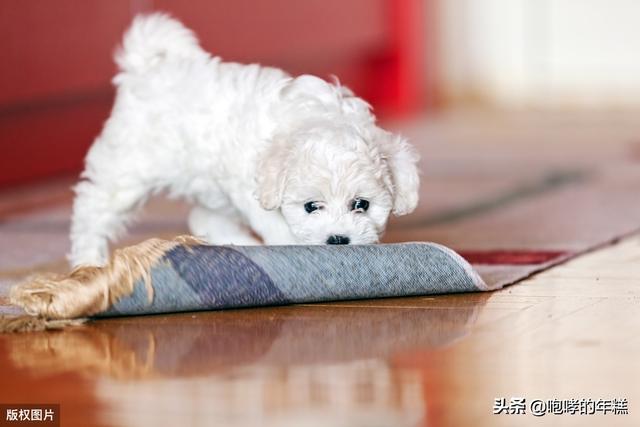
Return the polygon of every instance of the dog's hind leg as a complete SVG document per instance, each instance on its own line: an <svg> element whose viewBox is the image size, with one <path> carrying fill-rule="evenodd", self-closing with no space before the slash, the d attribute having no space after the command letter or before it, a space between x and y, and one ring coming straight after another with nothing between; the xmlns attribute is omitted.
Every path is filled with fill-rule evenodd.
<svg viewBox="0 0 640 427"><path fill-rule="evenodd" d="M257 245L261 243L252 236L248 228L238 220L236 212L225 212L223 209L215 211L202 206L195 206L189 216L189 227L193 235L204 240L210 244L219 245L230 244L242 246L249 245Z"/></svg>

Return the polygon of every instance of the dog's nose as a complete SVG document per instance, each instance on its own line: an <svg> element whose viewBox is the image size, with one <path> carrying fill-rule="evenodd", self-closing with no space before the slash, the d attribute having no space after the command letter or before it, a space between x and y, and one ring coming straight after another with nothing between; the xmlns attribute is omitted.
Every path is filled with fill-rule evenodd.
<svg viewBox="0 0 640 427"><path fill-rule="evenodd" d="M330 245L344 245L349 244L350 240L349 237L341 235L332 235L327 239L326 243Z"/></svg>

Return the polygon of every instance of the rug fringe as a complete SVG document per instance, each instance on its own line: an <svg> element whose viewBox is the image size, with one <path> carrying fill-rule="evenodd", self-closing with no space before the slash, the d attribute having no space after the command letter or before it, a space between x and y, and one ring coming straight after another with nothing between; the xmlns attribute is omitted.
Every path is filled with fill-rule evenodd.
<svg viewBox="0 0 640 427"><path fill-rule="evenodd" d="M0 315L0 334L9 333L35 332L60 329L72 326L78 326L84 324L88 319L84 318L78 319L67 319L61 320L49 319L41 317L24 315L18 316L4 316Z"/></svg>
<svg viewBox="0 0 640 427"><path fill-rule="evenodd" d="M99 267L95 266L79 266L68 274L42 274L34 276L10 289L10 300L12 304L20 307L31 316L59 320L86 317L106 310L122 297L131 294L137 281L142 280L147 290L149 301L153 300L153 287L151 281L151 268L168 251L180 245L187 247L203 243L192 236L179 236L171 240L150 239L136 245L116 250L107 265Z"/></svg>

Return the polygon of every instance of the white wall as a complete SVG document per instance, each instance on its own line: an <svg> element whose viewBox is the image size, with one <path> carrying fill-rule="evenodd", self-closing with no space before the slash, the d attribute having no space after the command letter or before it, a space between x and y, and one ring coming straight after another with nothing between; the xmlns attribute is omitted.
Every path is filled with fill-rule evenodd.
<svg viewBox="0 0 640 427"><path fill-rule="evenodd" d="M597 108L640 107L640 0L438 0L438 21L440 75L445 99L472 99L502 107L578 107Z"/></svg>

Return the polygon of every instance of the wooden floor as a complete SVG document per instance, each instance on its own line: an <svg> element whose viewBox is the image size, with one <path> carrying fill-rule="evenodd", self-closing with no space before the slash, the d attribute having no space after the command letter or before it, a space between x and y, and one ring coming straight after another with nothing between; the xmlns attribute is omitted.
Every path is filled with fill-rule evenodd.
<svg viewBox="0 0 640 427"><path fill-rule="evenodd" d="M61 426L320 426L324 427L485 426L640 426L640 235L635 234L496 292L408 298L109 319L66 330L0 336L0 404L61 404ZM559 121L552 127L544 117L509 121L454 121L444 117L414 132L430 141L443 140L450 151L427 147L423 161L431 194L407 223L420 218L420 212L451 211L462 198L467 202L509 190L514 170L527 179L532 164L565 168L568 157L586 170L599 163L614 164L617 158L630 158L625 171L638 166L638 120L615 118L581 121L583 127ZM0 199L0 286L5 288L35 270L64 270L71 194L57 185L38 187L36 194L17 190ZM502 224L485 215L460 228L431 229L429 236L453 245L469 234L478 233L467 250L483 246L489 237L505 240L524 227L518 217L509 216L520 207L498 208ZM151 235L172 235L184 231L184 208L177 206L170 216L165 206L151 210L131 239ZM539 237L539 249L558 249L548 242L571 243L565 236L582 232L590 213L585 211L579 228L571 215ZM594 415L532 415L533 410L576 407L599 412ZM505 157L504 147L517 138L534 148L514 159ZM556 208L574 189L570 187L550 195ZM542 134L547 148L566 139L571 143L554 151L537 149ZM494 414L503 403L516 413L523 398L525 414ZM408 237L401 220L390 233L392 239ZM471 167L478 186L456 180ZM627 190L620 192L613 210L625 211ZM613 398L627 415L610 413ZM557 246L561 249L584 249L584 241L574 246ZM498 235L503 224L511 224L511 232ZM473 148L478 134L488 143Z"/></svg>
<svg viewBox="0 0 640 427"><path fill-rule="evenodd" d="M61 403L63 425L173 426L177 425L274 426L515 426L529 425L630 426L640 423L636 402L640 402L640 237L633 236L612 247L603 248L496 293L399 299L109 320L66 331L5 336L0 342L1 402ZM535 400L627 399L629 415L531 415L529 403ZM495 399L526 398L526 415L493 414Z"/></svg>

